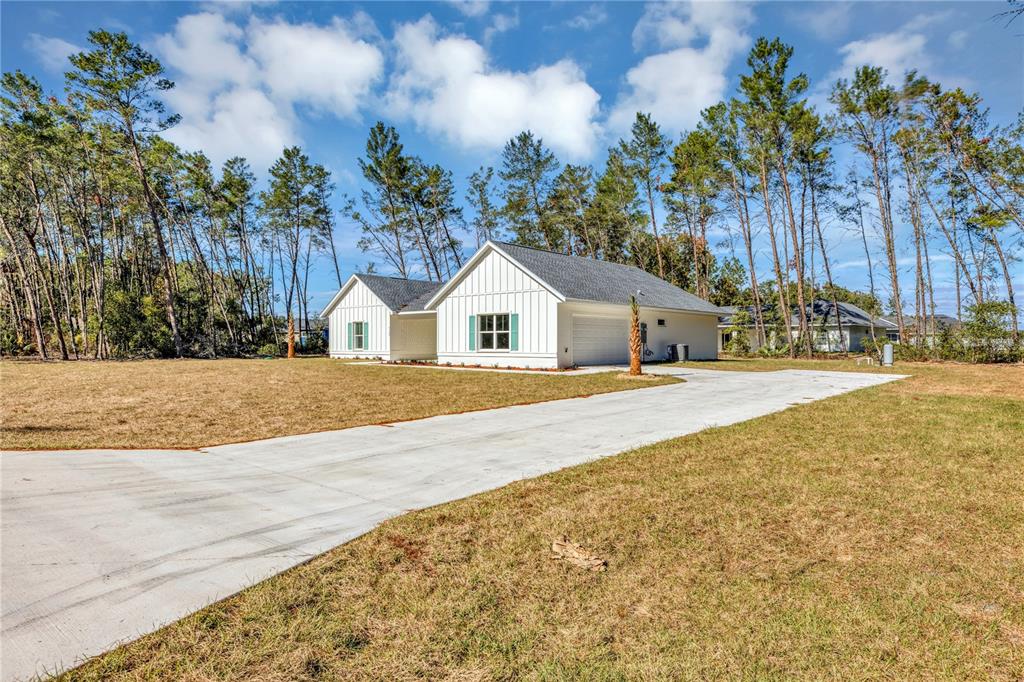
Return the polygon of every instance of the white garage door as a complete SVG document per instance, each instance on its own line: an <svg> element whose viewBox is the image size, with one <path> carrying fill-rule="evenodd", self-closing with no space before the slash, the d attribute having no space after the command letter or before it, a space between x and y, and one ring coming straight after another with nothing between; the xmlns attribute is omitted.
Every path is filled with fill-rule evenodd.
<svg viewBox="0 0 1024 682"><path fill-rule="evenodd" d="M572 344L573 362L577 365L623 364L629 361L628 339L629 335L629 323L627 319L617 318L574 315L572 319Z"/></svg>

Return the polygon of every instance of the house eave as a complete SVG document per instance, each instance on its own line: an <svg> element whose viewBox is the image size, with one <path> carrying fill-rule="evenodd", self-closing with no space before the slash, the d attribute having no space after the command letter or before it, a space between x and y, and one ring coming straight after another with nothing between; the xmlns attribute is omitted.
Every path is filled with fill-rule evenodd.
<svg viewBox="0 0 1024 682"><path fill-rule="evenodd" d="M659 312L692 314L719 317L723 315L724 311L719 312L703 311L681 308L670 308L655 306L651 306L640 303L639 306L641 309ZM573 299L564 299L564 303L578 303L598 305L613 306L625 308L629 308L629 304L617 303L584 299L571 298Z"/></svg>

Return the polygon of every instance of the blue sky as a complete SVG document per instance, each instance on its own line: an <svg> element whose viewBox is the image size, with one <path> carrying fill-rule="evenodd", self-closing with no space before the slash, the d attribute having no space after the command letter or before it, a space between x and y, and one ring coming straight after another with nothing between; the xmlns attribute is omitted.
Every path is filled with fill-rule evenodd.
<svg viewBox="0 0 1024 682"><path fill-rule="evenodd" d="M1009 123L1024 106L1024 19L1009 27L993 17L1007 6L1002 2L779 2L756 4L698 2L673 4L560 2L365 3L3 2L1 67L33 73L50 90L61 91L67 54L85 45L89 29L123 30L161 59L178 86L168 97L169 108L182 114L182 123L166 135L184 148L204 150L217 164L232 155L246 156L261 174L285 145L298 144L333 172L340 193L359 194L358 162L369 126L379 119L397 126L408 151L450 168L461 182L479 165L496 165L502 143L521 129L532 129L565 160L602 167L605 149L623 134L637 109L649 112L674 137L694 124L701 109L734 93L751 42L760 35L777 36L795 47L793 67L811 77L813 101L825 108L829 84L864 62L888 68L895 76L912 67L949 87L959 86L982 93L995 122ZM867 288L859 238L833 223L828 234L839 280L850 287ZM357 230L340 220L337 234L345 273L364 268L369 259L355 248ZM314 305L328 301L334 272L324 259L316 269ZM950 276L949 258L936 251L936 280ZM952 288L937 280L943 311L952 311ZM910 244L901 246L909 283ZM1020 263L1014 265L1019 288L1024 289ZM768 271L765 246L759 271Z"/></svg>

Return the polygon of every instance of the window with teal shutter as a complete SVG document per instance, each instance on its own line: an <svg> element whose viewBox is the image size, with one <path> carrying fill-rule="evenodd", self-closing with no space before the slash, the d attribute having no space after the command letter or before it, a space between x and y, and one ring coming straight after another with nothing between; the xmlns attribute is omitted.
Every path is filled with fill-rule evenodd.
<svg viewBox="0 0 1024 682"><path fill-rule="evenodd" d="M472 314L469 318L469 351L476 351L476 316Z"/></svg>
<svg viewBox="0 0 1024 682"><path fill-rule="evenodd" d="M353 344L353 323L348 321L347 326L347 335L348 345L347 347L350 351L354 349Z"/></svg>
<svg viewBox="0 0 1024 682"><path fill-rule="evenodd" d="M511 315L511 338L510 351L519 351L519 314L515 313Z"/></svg>
<svg viewBox="0 0 1024 682"><path fill-rule="evenodd" d="M353 350L365 350L368 348L366 340L366 323L361 321L352 322L352 337L354 342L352 346Z"/></svg>
<svg viewBox="0 0 1024 682"><path fill-rule="evenodd" d="M368 322L363 321L363 342L362 349L371 349L370 340L368 329Z"/></svg>

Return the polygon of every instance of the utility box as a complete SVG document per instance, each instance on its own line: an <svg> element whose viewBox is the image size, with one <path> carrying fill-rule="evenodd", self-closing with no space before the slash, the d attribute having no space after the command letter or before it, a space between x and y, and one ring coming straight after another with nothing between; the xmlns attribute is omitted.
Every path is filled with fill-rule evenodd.
<svg viewBox="0 0 1024 682"><path fill-rule="evenodd" d="M889 367L893 366L893 345L890 343L888 343L883 346L883 353L882 362L883 366Z"/></svg>
<svg viewBox="0 0 1024 682"><path fill-rule="evenodd" d="M669 362L682 361L687 361L689 358L689 348L688 344L669 344L667 347L667 358Z"/></svg>

